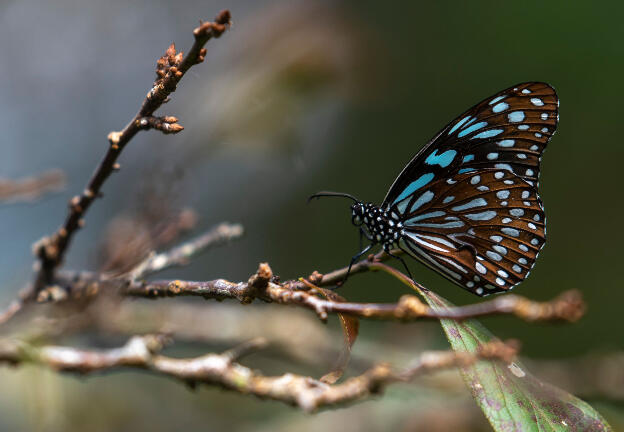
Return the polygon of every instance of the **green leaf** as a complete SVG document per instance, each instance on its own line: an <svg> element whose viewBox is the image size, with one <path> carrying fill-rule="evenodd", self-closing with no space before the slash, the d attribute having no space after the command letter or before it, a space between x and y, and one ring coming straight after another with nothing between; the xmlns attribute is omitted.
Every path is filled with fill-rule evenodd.
<svg viewBox="0 0 624 432"><path fill-rule="evenodd" d="M461 369L462 375L473 396L496 432L497 431L613 431L607 422L589 404L558 388L541 381L529 373L523 365L517 361L507 364L501 361L484 360ZM466 351L477 354L480 346L496 338L476 320L468 320L461 322L450 320L441 320L441 324L454 351ZM421 293L433 310L452 307L451 303L429 291L422 290Z"/></svg>

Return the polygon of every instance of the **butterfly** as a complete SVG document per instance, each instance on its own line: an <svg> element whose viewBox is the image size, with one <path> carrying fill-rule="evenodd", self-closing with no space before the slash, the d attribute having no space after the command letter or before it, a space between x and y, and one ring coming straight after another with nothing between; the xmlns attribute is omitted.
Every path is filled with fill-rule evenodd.
<svg viewBox="0 0 624 432"><path fill-rule="evenodd" d="M559 101L554 89L546 83L526 82L506 89L482 101L453 120L416 154L394 181L381 205L365 203L346 193L320 192L309 197L338 196L353 200L351 207L352 222L371 243L352 258L347 275L356 261L374 246L380 244L385 252L401 261L409 273L406 263L399 255L393 255L391 251L398 248L463 288L480 296L507 291L527 278L545 242L546 218L538 190L541 157L557 126Z"/></svg>

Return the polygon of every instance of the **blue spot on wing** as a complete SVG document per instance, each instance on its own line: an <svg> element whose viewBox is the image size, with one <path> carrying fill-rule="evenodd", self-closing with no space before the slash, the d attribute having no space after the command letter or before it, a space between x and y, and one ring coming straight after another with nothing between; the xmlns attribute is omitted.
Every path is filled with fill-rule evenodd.
<svg viewBox="0 0 624 432"><path fill-rule="evenodd" d="M414 217L408 220L410 222L416 222L421 220L430 218L435 217L444 216L446 213L443 211L433 211L433 212L422 214Z"/></svg>
<svg viewBox="0 0 624 432"><path fill-rule="evenodd" d="M503 96L499 96L493 99L489 102L489 105L492 105L501 100L505 98L507 96L505 95L501 95Z"/></svg>
<svg viewBox="0 0 624 432"><path fill-rule="evenodd" d="M492 110L494 113L498 113L503 111L510 107L509 106L507 103L502 102L497 104L492 108Z"/></svg>
<svg viewBox="0 0 624 432"><path fill-rule="evenodd" d="M495 168L507 170L512 172L513 174L513 170L511 166L511 165L503 163L497 163L499 164L495 164Z"/></svg>
<svg viewBox="0 0 624 432"><path fill-rule="evenodd" d="M480 122L466 128L460 132L458 133L458 137L462 137L473 132L486 126L487 126L487 122Z"/></svg>
<svg viewBox="0 0 624 432"><path fill-rule="evenodd" d="M409 196L417 190L429 183L434 177L434 173L427 173L422 175L416 180L409 184L398 197L394 200L393 205Z"/></svg>
<svg viewBox="0 0 624 432"><path fill-rule="evenodd" d="M464 123L471 117L469 116L467 116L465 117L454 125L452 129L448 132L449 135L453 133Z"/></svg>
<svg viewBox="0 0 624 432"><path fill-rule="evenodd" d="M404 225L407 226L421 227L432 228L456 228L464 226L464 223L460 221L453 222L439 223L415 223L410 219L405 221Z"/></svg>
<svg viewBox="0 0 624 432"><path fill-rule="evenodd" d="M414 212L424 204L431 201L434 197L434 193L430 191L427 191L424 193L415 201L410 210L410 212Z"/></svg>
<svg viewBox="0 0 624 432"><path fill-rule="evenodd" d="M463 159L463 163L469 162L473 160L474 160L474 154L468 154L470 155L466 155Z"/></svg>
<svg viewBox="0 0 624 432"><path fill-rule="evenodd" d="M515 111L509 114L508 115L509 121L512 122L520 122L524 120L525 116L525 115L523 111Z"/></svg>
<svg viewBox="0 0 624 432"><path fill-rule="evenodd" d="M489 138L500 134L504 132L504 130L502 129L491 129L486 131L485 131L478 134L472 137L471 139L478 139Z"/></svg>
<svg viewBox="0 0 624 432"><path fill-rule="evenodd" d="M487 201L483 198L476 198L467 203L453 207L452 208L453 211L461 211L472 208L481 206L485 206L487 205Z"/></svg>
<svg viewBox="0 0 624 432"><path fill-rule="evenodd" d="M437 156L437 148L429 156L425 161L427 164L432 165L437 164L444 168L450 165L457 153L455 150L449 150Z"/></svg>
<svg viewBox="0 0 624 432"><path fill-rule="evenodd" d="M471 214L466 214L465 217L472 220L477 220L482 221L489 220L493 219L496 215L497 213L494 211L489 210L484 212Z"/></svg>
<svg viewBox="0 0 624 432"><path fill-rule="evenodd" d="M463 168L459 170L458 173L459 174L472 171L476 171L475 170L474 168Z"/></svg>

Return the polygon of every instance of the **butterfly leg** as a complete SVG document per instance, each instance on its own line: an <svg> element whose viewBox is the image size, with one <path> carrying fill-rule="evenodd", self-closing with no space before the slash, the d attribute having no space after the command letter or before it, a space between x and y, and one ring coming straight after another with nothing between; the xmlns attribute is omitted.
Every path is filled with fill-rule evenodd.
<svg viewBox="0 0 624 432"><path fill-rule="evenodd" d="M367 246L355 255L352 258L348 267L348 269L344 279L340 282L340 286L344 285L346 282L350 274L353 265L361 256L365 254L372 248L373 244L370 244Z"/></svg>
<svg viewBox="0 0 624 432"><path fill-rule="evenodd" d="M363 248L363 243L364 231L362 227L360 227L359 230L359 250L362 250Z"/></svg>
<svg viewBox="0 0 624 432"><path fill-rule="evenodd" d="M366 237L369 241L373 241L373 239L371 235L361 227L359 229L359 249L362 250L363 248L363 238Z"/></svg>
<svg viewBox="0 0 624 432"><path fill-rule="evenodd" d="M389 247L388 248L384 247L384 250L386 254L393 258L397 259L401 262L405 269L409 278L413 280L413 277L406 263L403 259L403 258L397 255L392 254Z"/></svg>

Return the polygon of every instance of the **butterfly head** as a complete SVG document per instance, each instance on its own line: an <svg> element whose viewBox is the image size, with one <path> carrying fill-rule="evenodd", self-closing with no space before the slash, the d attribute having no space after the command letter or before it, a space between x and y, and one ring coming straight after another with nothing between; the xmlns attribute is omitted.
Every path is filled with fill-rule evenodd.
<svg viewBox="0 0 624 432"><path fill-rule="evenodd" d="M365 212L366 214L366 209L365 205L361 202L357 201L351 205L352 221L353 225L357 226L361 226L364 222Z"/></svg>

